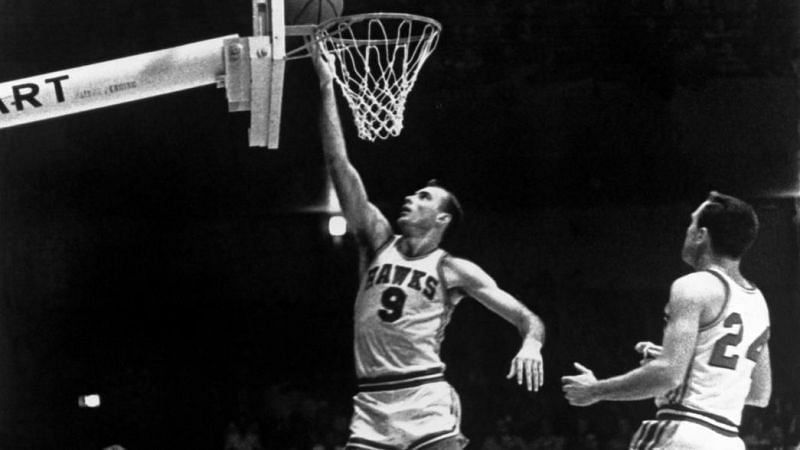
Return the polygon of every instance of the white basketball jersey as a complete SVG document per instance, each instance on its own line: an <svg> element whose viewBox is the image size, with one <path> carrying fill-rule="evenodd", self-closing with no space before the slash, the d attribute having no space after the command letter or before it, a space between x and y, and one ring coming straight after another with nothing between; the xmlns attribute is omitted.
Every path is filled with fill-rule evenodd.
<svg viewBox="0 0 800 450"><path fill-rule="evenodd" d="M700 329L694 355L684 381L681 385L655 400L659 407L658 418L671 418L698 421L721 432L735 433L741 420L742 410L751 385L751 375L759 355L769 339L770 322L768 308L762 293L757 288L750 289L740 286L727 275L715 270L708 270L724 283L727 295L722 312L714 322Z"/></svg>
<svg viewBox="0 0 800 450"><path fill-rule="evenodd" d="M368 378L438 369L443 370L444 366L439 354L445 328L456 304L448 299L440 266L442 258L447 254L443 249L437 249L428 254L415 257L405 257L398 249L399 236L395 236L381 248L362 276L354 310L354 342L356 373L359 379Z"/></svg>

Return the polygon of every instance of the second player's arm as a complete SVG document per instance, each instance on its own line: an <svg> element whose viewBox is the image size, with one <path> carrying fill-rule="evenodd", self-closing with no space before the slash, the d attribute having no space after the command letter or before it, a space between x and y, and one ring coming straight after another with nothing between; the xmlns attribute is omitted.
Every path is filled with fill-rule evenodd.
<svg viewBox="0 0 800 450"><path fill-rule="evenodd" d="M519 384L525 383L529 389L537 390L543 382L544 370L542 362L541 351L545 338L545 326L541 319L510 294L499 287L493 279L482 269L474 263L460 258L449 257L444 260L444 269L449 287L458 288L513 325L518 329L522 337L522 343L520 349L513 360L509 373L509 378L516 376Z"/></svg>
<svg viewBox="0 0 800 450"><path fill-rule="evenodd" d="M764 347L761 352L753 370L750 390L746 399L746 404L749 405L763 408L768 406L771 395L772 387L772 379L770 355L768 345L764 343Z"/></svg>
<svg viewBox="0 0 800 450"><path fill-rule="evenodd" d="M652 398L680 385L688 369L696 342L703 306L702 295L697 295L692 280L685 278L677 281L672 285L668 307L668 321L665 328L662 353L651 361L625 374L598 381L593 387L593 396L599 401L605 400L630 401Z"/></svg>

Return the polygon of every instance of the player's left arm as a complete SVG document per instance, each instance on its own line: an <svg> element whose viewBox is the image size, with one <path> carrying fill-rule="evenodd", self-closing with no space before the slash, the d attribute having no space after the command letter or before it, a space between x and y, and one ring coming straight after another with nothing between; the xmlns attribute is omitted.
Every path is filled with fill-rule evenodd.
<svg viewBox="0 0 800 450"><path fill-rule="evenodd" d="M577 375L562 377L563 389L567 399L573 406L587 406L600 401L627 401L640 400L654 397L680 385L690 364L696 342L704 301L703 296L698 294L693 274L675 281L671 289L670 299L667 306L668 318L664 333L663 348L660 354L646 364L619 376L598 381L590 370L577 363L574 366L581 372Z"/></svg>
<svg viewBox="0 0 800 450"><path fill-rule="evenodd" d="M749 392L746 398L745 403L749 405L763 408L768 406L770 400L772 388L772 377L770 356L768 345L765 343L763 348L760 353L751 377L751 384Z"/></svg>
<svg viewBox="0 0 800 450"><path fill-rule="evenodd" d="M532 312L513 296L499 287L493 278L477 265L465 259L448 256L443 261L443 269L448 287L452 289L457 288L476 300L493 312L512 324L518 329L522 337L522 343L520 349L512 360L507 379L515 376L519 385L525 383L528 390L538 391L543 382L544 370L541 352L545 336L545 326L541 319Z"/></svg>

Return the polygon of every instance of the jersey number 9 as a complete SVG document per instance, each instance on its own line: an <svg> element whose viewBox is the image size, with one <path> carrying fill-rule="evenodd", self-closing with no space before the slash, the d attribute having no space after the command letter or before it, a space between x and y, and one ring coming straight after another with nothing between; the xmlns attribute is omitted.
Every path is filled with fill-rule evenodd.
<svg viewBox="0 0 800 450"><path fill-rule="evenodd" d="M381 305L385 308L378 311L378 316L385 322L393 322L399 319L402 315L405 302L407 295L403 290L397 287L389 287L381 294Z"/></svg>

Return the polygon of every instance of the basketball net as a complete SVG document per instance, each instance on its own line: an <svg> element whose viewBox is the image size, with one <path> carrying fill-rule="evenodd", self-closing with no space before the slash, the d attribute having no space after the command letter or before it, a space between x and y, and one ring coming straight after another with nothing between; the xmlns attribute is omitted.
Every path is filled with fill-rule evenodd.
<svg viewBox="0 0 800 450"><path fill-rule="evenodd" d="M315 38L324 60L328 65L353 114L359 137L365 140L373 141L399 135L402 129L406 100L416 81L420 69L437 45L441 27L439 23L429 18L407 14L391 13L374 13L333 18L317 27Z"/></svg>

